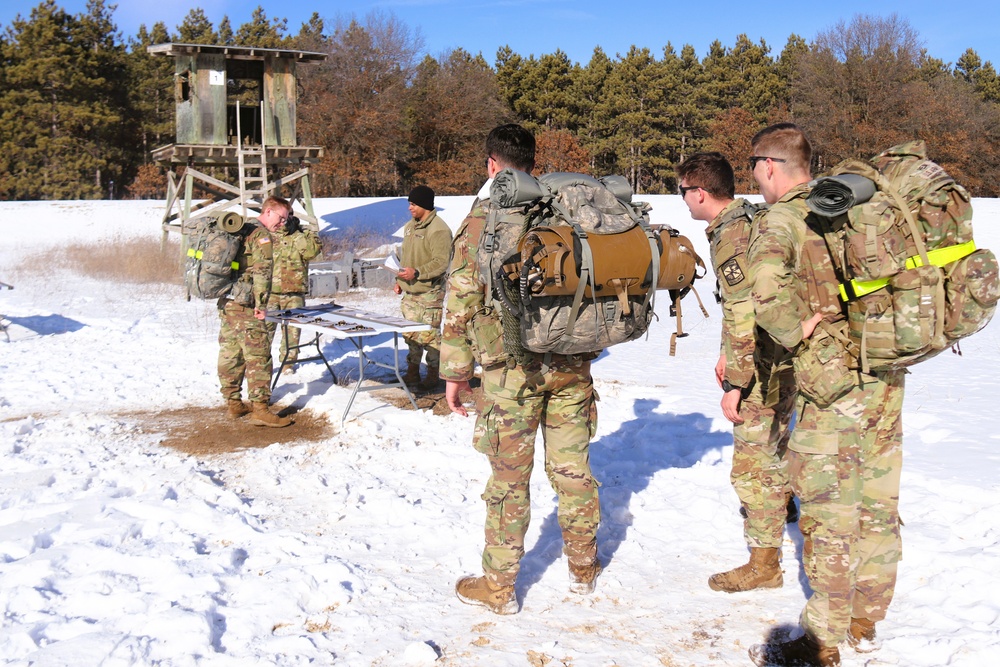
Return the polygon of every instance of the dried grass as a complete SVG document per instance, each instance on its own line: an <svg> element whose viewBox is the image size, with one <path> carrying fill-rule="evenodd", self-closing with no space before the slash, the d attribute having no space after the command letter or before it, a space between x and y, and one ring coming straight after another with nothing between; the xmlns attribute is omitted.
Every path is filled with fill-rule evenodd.
<svg viewBox="0 0 1000 667"><path fill-rule="evenodd" d="M176 240L169 240L162 248L159 241L152 239L138 239L115 236L97 243L81 243L65 247L55 248L26 257L16 268L22 274L49 273L52 267L59 267L87 277L119 283L138 284L183 284L183 266L180 254L180 243Z"/></svg>

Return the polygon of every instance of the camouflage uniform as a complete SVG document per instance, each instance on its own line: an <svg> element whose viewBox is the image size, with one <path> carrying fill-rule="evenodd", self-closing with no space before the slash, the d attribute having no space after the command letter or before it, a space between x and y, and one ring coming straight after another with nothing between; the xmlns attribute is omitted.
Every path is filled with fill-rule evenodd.
<svg viewBox="0 0 1000 667"><path fill-rule="evenodd" d="M279 310L303 307L305 303L305 294L308 289L308 262L318 256L321 250L321 244L317 231L307 228L301 228L291 233L283 226L271 235L274 243L272 282L272 289L269 308ZM288 327L281 340L279 359L294 363L298 357L298 347L301 330L296 327Z"/></svg>
<svg viewBox="0 0 1000 667"><path fill-rule="evenodd" d="M803 562L813 592L800 618L806 633L824 646L835 646L846 638L851 617L882 621L893 596L897 564L901 556L898 513L898 500L902 437L901 416L904 384L901 370L867 375L853 369L854 387L824 408L801 392L797 400L797 422L789 443L788 464L793 489L801 503L800 528L804 537ZM807 184L792 189L766 212L757 216L751 236L749 256L757 321L779 344L803 354L801 322L816 312L823 312L825 321L840 326L845 318L837 292L837 277L824 241L807 223L814 221L805 204Z"/></svg>
<svg viewBox="0 0 1000 667"><path fill-rule="evenodd" d="M476 264L477 245L485 224L488 200L477 201L455 236L449 279L442 345L441 377L450 381L469 381L477 361L483 366L482 398L478 405L473 446L488 456L492 473L482 497L486 504L485 547L482 560L485 575L496 586L513 586L524 551L524 538L530 519L529 483L533 465L536 430L541 426L545 450L545 470L558 497L558 518L570 567L584 569L596 564L596 535L600 517L598 486L589 466L589 442L596 428L596 396L590 371L591 358L553 356L545 367L540 356L522 365L507 361L502 352L498 317L484 307L485 297Z"/></svg>
<svg viewBox="0 0 1000 667"><path fill-rule="evenodd" d="M756 327L746 258L753 208L745 199L737 199L720 212L706 230L710 245L710 252L719 287L723 315L722 336L722 352L726 360L724 379L734 387L743 388L739 412L744 422L733 426L734 448L731 482L746 512L743 531L749 547L780 548L785 524L788 486L784 457L790 432L789 426L794 407L795 391L789 353Z"/></svg>
<svg viewBox="0 0 1000 667"><path fill-rule="evenodd" d="M401 266L415 268L418 276L412 280L396 279L402 291L401 312L405 319L430 325L432 330L402 334L409 348L407 359L409 365L418 366L426 349L426 361L429 369L438 369L440 356L442 308L444 299L444 290L452 240L451 230L433 210L421 221L410 220L403 229L404 238L402 246Z"/></svg>
<svg viewBox="0 0 1000 667"><path fill-rule="evenodd" d="M272 368L271 346L275 325L254 318L254 308L266 308L270 296L273 255L272 237L263 226L255 226L245 237L239 258L241 274L229 295L219 300L221 322L219 340L218 374L224 399L240 399L242 384L245 376L248 387L248 397L251 402L269 403Z"/></svg>

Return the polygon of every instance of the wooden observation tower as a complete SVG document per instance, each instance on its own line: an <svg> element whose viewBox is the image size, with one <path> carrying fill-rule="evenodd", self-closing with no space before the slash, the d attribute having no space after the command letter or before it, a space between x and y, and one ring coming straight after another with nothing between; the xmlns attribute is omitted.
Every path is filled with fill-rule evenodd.
<svg viewBox="0 0 1000 667"><path fill-rule="evenodd" d="M164 241L170 231L190 232L189 220L218 215L227 210L238 210L243 216L259 214L263 200L287 187L285 197L301 206L300 217L316 225L310 186L310 167L324 155L322 147L296 145L296 64L325 61L326 54L303 51L232 46L167 43L146 47L151 54L175 58L176 143L152 150L153 161L168 169L167 207L162 222ZM236 184L207 174L206 169L219 174L219 168L236 168Z"/></svg>

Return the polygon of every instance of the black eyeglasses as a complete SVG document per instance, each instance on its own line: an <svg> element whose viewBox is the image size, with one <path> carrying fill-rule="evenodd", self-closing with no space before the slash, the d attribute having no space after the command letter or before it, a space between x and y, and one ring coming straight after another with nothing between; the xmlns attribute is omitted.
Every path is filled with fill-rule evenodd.
<svg viewBox="0 0 1000 667"><path fill-rule="evenodd" d="M766 160L770 160L774 162L784 163L788 161L786 159L776 158L768 156L750 156L749 161L749 165L752 172L755 168L757 162Z"/></svg>
<svg viewBox="0 0 1000 667"><path fill-rule="evenodd" d="M701 189L701 186L680 186L679 184L678 189L679 193L683 199L689 191L694 190Z"/></svg>

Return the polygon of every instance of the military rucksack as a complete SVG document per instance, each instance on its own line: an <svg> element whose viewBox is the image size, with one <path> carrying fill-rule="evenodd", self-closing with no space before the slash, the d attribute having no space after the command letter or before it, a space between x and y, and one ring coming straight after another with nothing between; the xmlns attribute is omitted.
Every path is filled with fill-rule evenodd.
<svg viewBox="0 0 1000 667"><path fill-rule="evenodd" d="M818 179L806 202L814 212L830 217L829 193L841 187L846 214L832 218L823 232L841 278L841 299L846 303L849 337L855 346L863 371L906 367L937 355L988 324L994 313L1000 292L997 259L990 250L976 248L972 232L972 212L969 194L941 166L928 159L924 141L913 141L890 148L869 161L847 160L835 166L830 177Z"/></svg>
<svg viewBox="0 0 1000 667"><path fill-rule="evenodd" d="M487 303L501 314L504 353L519 362L526 352L568 355L591 353L644 335L653 316L654 296L657 288L670 289L678 302L704 266L688 240L671 229L653 230L649 224L649 204L631 201L633 192L625 179L617 175L599 179L582 174L556 173L535 178L523 172L506 168L496 176L491 187L489 210L477 254L479 272L487 287Z"/></svg>
<svg viewBox="0 0 1000 667"><path fill-rule="evenodd" d="M204 299L217 299L230 293L239 276L240 266L238 260L242 244L243 219L239 214L230 212L218 217L206 217L196 219L194 229L188 235L184 276L188 299L192 296Z"/></svg>

